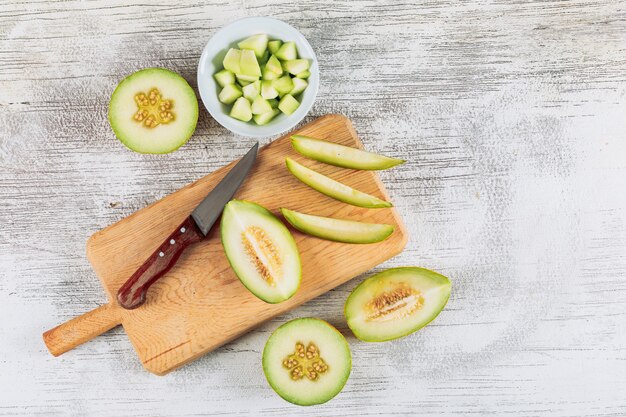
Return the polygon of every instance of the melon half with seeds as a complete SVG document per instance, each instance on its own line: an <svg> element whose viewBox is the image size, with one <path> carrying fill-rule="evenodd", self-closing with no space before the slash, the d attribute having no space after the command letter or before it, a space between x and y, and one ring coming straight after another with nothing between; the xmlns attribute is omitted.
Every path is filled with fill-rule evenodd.
<svg viewBox="0 0 626 417"><path fill-rule="evenodd" d="M301 279L301 265L299 253L294 238L284 224L268 210L258 204L246 201L232 200L225 207L222 215L221 226L221 238L225 253L232 268L244 286L257 297L268 303L279 303L292 297L299 287Z"/></svg>
<svg viewBox="0 0 626 417"><path fill-rule="evenodd" d="M327 322L314 318L300 318L288 322L279 327L269 338L263 351L262 362L264 373L269 383L276 393L286 400L294 404L307 406L324 403L336 396L343 388L351 373L351 353L347 342L343 335Z"/></svg>
<svg viewBox="0 0 626 417"><path fill-rule="evenodd" d="M117 138L130 149L142 153L160 154L171 152L186 143L193 133L196 127L198 116L198 102L194 92L185 79L176 73L162 68L149 68L138 71L122 80L118 85L111 97L108 116L110 124Z"/></svg>
<svg viewBox="0 0 626 417"><path fill-rule="evenodd" d="M368 278L352 291L345 304L345 313L348 325L358 339L369 342L381 342L399 338L412 333L425 326L437 317L446 304L450 296L451 284L447 277L424 268L414 267L402 267L385 270Z"/></svg>

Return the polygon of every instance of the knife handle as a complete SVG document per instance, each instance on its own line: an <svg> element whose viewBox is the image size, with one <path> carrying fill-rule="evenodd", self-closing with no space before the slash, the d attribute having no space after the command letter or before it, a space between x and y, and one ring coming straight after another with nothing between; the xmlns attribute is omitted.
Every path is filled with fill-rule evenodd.
<svg viewBox="0 0 626 417"><path fill-rule="evenodd" d="M204 236L190 215L152 254L126 282L120 289L117 295L117 299L120 305L127 309L133 309L138 307L145 302L147 290L150 286L171 269L185 249L192 244L201 241Z"/></svg>
<svg viewBox="0 0 626 417"><path fill-rule="evenodd" d="M73 319L43 333L43 339L48 349L54 356L58 356L96 337L121 324L121 309L117 306L113 304L106 304Z"/></svg>

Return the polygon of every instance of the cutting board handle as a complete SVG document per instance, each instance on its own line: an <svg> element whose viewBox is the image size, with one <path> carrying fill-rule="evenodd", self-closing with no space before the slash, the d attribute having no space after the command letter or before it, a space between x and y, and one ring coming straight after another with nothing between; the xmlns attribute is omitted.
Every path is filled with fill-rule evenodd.
<svg viewBox="0 0 626 417"><path fill-rule="evenodd" d="M105 304L80 316L74 318L50 330L46 331L43 335L44 342L52 355L58 356L92 339L121 324L121 308L116 305L110 304Z"/></svg>

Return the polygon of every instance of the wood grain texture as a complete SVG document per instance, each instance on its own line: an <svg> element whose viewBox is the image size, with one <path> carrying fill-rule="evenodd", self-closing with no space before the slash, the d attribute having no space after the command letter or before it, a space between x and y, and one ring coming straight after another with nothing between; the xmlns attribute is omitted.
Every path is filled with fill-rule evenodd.
<svg viewBox="0 0 626 417"><path fill-rule="evenodd" d="M394 225L394 233L382 242L367 245L343 244L319 239L291 229L297 244L302 263L302 282L298 291L290 300L277 304L268 304L257 298L242 285L230 266L223 251L218 224L213 228L204 240L188 248L172 269L151 287L144 305L135 310L125 310L116 301L118 290L140 266L223 178L236 162L216 171L151 205L94 234L87 242L87 255L109 298L108 310L117 310L114 315L127 333L144 367L155 374L163 375L242 335L263 322L322 294L400 253L406 244L408 237L402 221L394 208L368 209L350 206L322 195L294 178L285 167L285 157L306 160L293 150L289 133L260 149L254 166L234 198L257 202L277 215L281 207L367 222ZM349 120L340 115L326 115L299 129L298 133L357 148L362 146ZM307 165L357 189L385 200L389 198L375 172L347 170L308 160ZM55 355L62 339L50 331L43 337L52 341L51 350ZM89 334L95 337L99 329L108 330L98 321L84 318L82 328L93 322L94 328ZM64 331L70 338L68 345L75 346L74 333Z"/></svg>
<svg viewBox="0 0 626 417"><path fill-rule="evenodd" d="M575 416L620 416L626 414L626 256L626 10L622 2L609 0L456 1L354 0L274 1L51 1L4 1L0 6L0 364L0 416L283 416L458 415ZM57 359L50 356L41 340L42 331L108 301L85 255L85 241L92 234L239 157L251 143L224 130L202 110L195 137L171 156L139 155L128 151L114 139L105 117L109 96L121 78L146 66L164 66L180 72L195 88L197 63L204 44L215 31L236 18L258 15L276 16L302 30L319 57L321 82L317 100L306 122L329 112L348 115L367 149L408 160L403 166L380 175L412 238L403 253L374 269L415 264L443 272L454 282L448 307L432 324L408 338L382 344L358 343L348 330L341 311L348 293L365 275L272 320L239 339L160 379L144 371L121 327ZM330 320L349 338L355 367L343 392L327 405L304 409L286 404L269 389L260 369L261 350L270 333L288 319L308 315Z"/></svg>

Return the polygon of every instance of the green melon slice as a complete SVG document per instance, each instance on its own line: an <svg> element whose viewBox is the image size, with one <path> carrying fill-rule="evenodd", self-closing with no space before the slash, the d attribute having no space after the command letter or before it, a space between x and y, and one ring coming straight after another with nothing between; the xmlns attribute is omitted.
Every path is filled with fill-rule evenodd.
<svg viewBox="0 0 626 417"><path fill-rule="evenodd" d="M109 122L117 138L126 146L136 152L158 154L171 152L186 143L193 133L196 127L198 116L198 104L194 91L184 79L176 73L162 68L148 68L137 72L123 79L117 86L110 99L108 115Z"/></svg>
<svg viewBox="0 0 626 417"><path fill-rule="evenodd" d="M265 99L260 96L257 96L252 103L251 110L253 115L258 115L270 112L273 110L269 102Z"/></svg>
<svg viewBox="0 0 626 417"><path fill-rule="evenodd" d="M225 104L231 104L237 100L238 98L242 96L242 91L237 85L233 84L227 84L221 91L218 96L219 101Z"/></svg>
<svg viewBox="0 0 626 417"><path fill-rule="evenodd" d="M230 112L230 116L236 119L246 122L250 121L252 118L251 105L249 101L243 97L239 97L235 102Z"/></svg>
<svg viewBox="0 0 626 417"><path fill-rule="evenodd" d="M273 55L271 55L271 56L267 62L265 67L267 70L279 75L282 75L283 71L282 66L279 60Z"/></svg>
<svg viewBox="0 0 626 417"><path fill-rule="evenodd" d="M292 138L292 147L301 154L307 157L318 161L337 166L347 168L363 170L380 170L390 168L405 162L404 160L396 159L331 142L300 135L294 135Z"/></svg>
<svg viewBox="0 0 626 417"><path fill-rule="evenodd" d="M394 227L386 224L377 224L317 216L301 213L283 208L281 208L281 212L287 221L294 227L304 233L324 239L334 241L346 243L366 244L379 242L388 238L394 232Z"/></svg>
<svg viewBox="0 0 626 417"><path fill-rule="evenodd" d="M294 404L306 406L325 403L337 395L343 388L349 377L352 365L349 345L341 333L325 321L314 318L301 318L287 322L274 331L268 340L263 351L262 362L263 370L268 382L275 392L284 399Z"/></svg>
<svg viewBox="0 0 626 417"><path fill-rule="evenodd" d="M255 203L237 200L232 200L225 207L222 215L221 226L221 237L224 250L232 268L244 286L260 299L269 303L279 303L292 297L299 287L301 278L301 266L299 253L295 241L287 228L270 211Z"/></svg>
<svg viewBox="0 0 626 417"><path fill-rule="evenodd" d="M223 60L223 65L225 69L238 75L241 71L240 67L241 55L241 51L234 48L230 48L227 53Z"/></svg>
<svg viewBox="0 0 626 417"><path fill-rule="evenodd" d="M368 278L356 287L347 299L345 306L345 313L348 325L356 336L363 341L374 342L380 342L399 338L412 333L425 326L438 316L448 301L451 289L451 282L444 276L424 268L414 267L402 267L385 270Z"/></svg>
<svg viewBox="0 0 626 417"><path fill-rule="evenodd" d="M265 34L258 34L247 38L237 44L240 49L244 49L253 50L257 58L262 58L266 50L268 43L268 36Z"/></svg>
<svg viewBox="0 0 626 417"><path fill-rule="evenodd" d="M243 95L245 98L251 101L255 99L260 93L261 84L260 80L258 80L254 82L247 85L242 89Z"/></svg>
<svg viewBox="0 0 626 417"><path fill-rule="evenodd" d="M292 59L294 60L283 61L282 66L283 70L291 74L296 75L305 71L309 69L310 65L309 60L305 59Z"/></svg>
<svg viewBox="0 0 626 417"><path fill-rule="evenodd" d="M265 99L273 99L277 97L278 97L278 92L273 86L273 82L268 80L263 80L261 83L261 96Z"/></svg>
<svg viewBox="0 0 626 417"><path fill-rule="evenodd" d="M273 40L268 42L268 49L271 54L275 54L280 48L282 44L282 41L280 40Z"/></svg>
<svg viewBox="0 0 626 417"><path fill-rule="evenodd" d="M300 94L306 89L308 85L308 81L298 78L292 78L293 85L294 85L293 89L289 92L290 95L295 96Z"/></svg>
<svg viewBox="0 0 626 417"><path fill-rule="evenodd" d="M286 158L286 164L289 171L298 179L312 188L330 197L349 204L361 207L370 208L379 208L392 207L391 203L352 188L315 171L300 164L290 158Z"/></svg>
<svg viewBox="0 0 626 417"><path fill-rule="evenodd" d="M254 77L257 79L262 75L260 67L256 57L254 51L245 49L241 50L240 67L240 72L235 72L236 74Z"/></svg>
<svg viewBox="0 0 626 417"><path fill-rule="evenodd" d="M257 125L264 125L270 122L273 118L279 114L280 114L280 110L273 108L272 109L272 110L266 113L255 115L253 117L254 120Z"/></svg>
<svg viewBox="0 0 626 417"><path fill-rule="evenodd" d="M283 95L287 94L293 89L294 85L292 79L289 75L285 75L273 81L272 86L277 90L279 94Z"/></svg>
<svg viewBox="0 0 626 417"><path fill-rule="evenodd" d="M295 42L284 42L281 46L274 54L279 59L284 61L293 60L297 58L297 50Z"/></svg>
<svg viewBox="0 0 626 417"><path fill-rule="evenodd" d="M278 108L285 114L289 115L296 111L300 104L294 97L289 94L285 94L281 99L279 103Z"/></svg>
<svg viewBox="0 0 626 417"><path fill-rule="evenodd" d="M236 82L234 73L231 72L225 69L214 74L215 79L219 86L224 87L229 84L233 84Z"/></svg>
<svg viewBox="0 0 626 417"><path fill-rule="evenodd" d="M306 70L296 75L297 78L302 79L307 79L309 78L311 74L309 70Z"/></svg>

